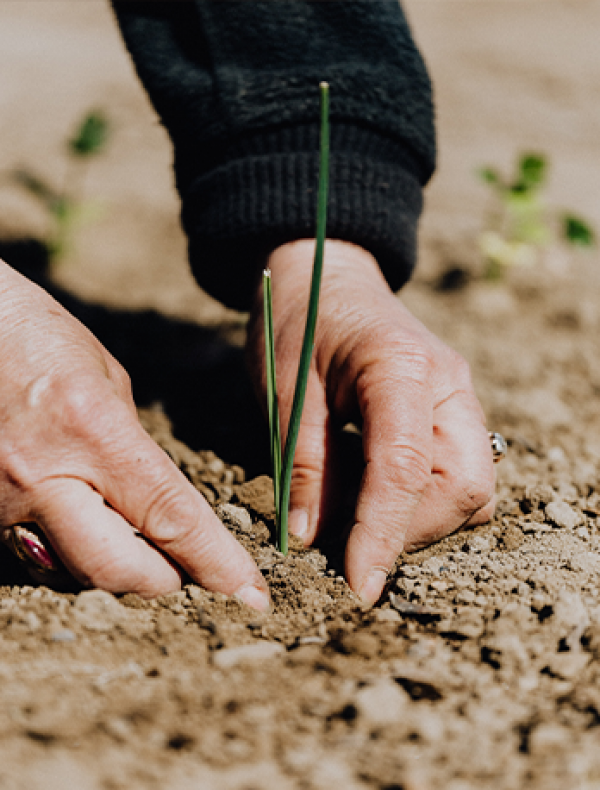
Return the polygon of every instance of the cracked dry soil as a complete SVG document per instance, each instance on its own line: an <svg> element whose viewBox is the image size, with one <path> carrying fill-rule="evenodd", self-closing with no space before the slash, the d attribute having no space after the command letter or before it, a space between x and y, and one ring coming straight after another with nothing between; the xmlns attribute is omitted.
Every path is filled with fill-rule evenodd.
<svg viewBox="0 0 600 790"><path fill-rule="evenodd" d="M372 610L362 610L340 574L335 552L294 547L286 560L271 546L272 490L268 477L244 480L244 470L208 452L195 453L173 437L168 419L158 408L141 411L144 426L214 506L223 521L252 552L272 589L274 610L261 616L234 601L192 585L150 603L130 594L120 598L96 591L68 594L22 584L0 587L0 788L166 788L427 790L600 788L600 343L600 285L590 260L564 280L536 270L500 287L472 285L455 294L440 294L423 282L410 286L405 301L432 328L469 358L490 426L503 432L511 443L508 456L499 467L497 514L491 524L452 536L424 551L399 559L382 602ZM12 560L2 553L5 570Z"/></svg>

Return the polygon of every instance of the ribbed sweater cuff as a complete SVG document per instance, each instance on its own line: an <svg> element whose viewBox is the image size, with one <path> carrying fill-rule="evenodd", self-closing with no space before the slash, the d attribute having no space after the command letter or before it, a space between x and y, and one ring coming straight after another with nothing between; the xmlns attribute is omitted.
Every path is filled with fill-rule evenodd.
<svg viewBox="0 0 600 790"><path fill-rule="evenodd" d="M263 133L230 145L214 155L212 166L208 167L206 152L195 157L206 169L194 178L190 178L190 157L176 163L183 200L182 221L189 240L190 261L199 284L212 295L229 306L242 310L249 309L260 271L268 254L277 246L297 239L315 237L318 172L318 127L308 126ZM421 183L426 177L420 170L418 161L408 149L394 141L370 130L337 124L331 132L330 185L327 221L327 236L361 245L375 256L391 288L396 291L409 279L416 259L416 227L422 204Z"/></svg>

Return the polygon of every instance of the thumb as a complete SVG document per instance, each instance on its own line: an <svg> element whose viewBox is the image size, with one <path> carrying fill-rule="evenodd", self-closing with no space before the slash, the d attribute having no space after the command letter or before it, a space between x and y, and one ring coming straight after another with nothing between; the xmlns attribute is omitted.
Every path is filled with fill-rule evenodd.
<svg viewBox="0 0 600 790"><path fill-rule="evenodd" d="M295 452L290 495L290 507L289 520L290 532L301 538L306 545L312 544L333 505L331 490L333 486L331 456L333 451L330 420L326 402L325 389L316 371L312 370L308 380L302 419Z"/></svg>

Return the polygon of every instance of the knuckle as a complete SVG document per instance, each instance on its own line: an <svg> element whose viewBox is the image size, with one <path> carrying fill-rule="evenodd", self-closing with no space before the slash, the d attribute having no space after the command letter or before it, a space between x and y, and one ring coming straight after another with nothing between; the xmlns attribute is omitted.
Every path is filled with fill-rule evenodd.
<svg viewBox="0 0 600 790"><path fill-rule="evenodd" d="M292 472L291 485L294 490L303 489L310 487L318 483L322 475L322 470L318 468L305 465L299 466L295 465Z"/></svg>
<svg viewBox="0 0 600 790"><path fill-rule="evenodd" d="M460 512L465 515L470 515L485 508L493 499L495 488L495 480L493 470L489 472L482 470L479 473L468 476L464 476L458 483L456 491L456 505Z"/></svg>
<svg viewBox="0 0 600 790"><path fill-rule="evenodd" d="M126 555L117 553L104 546L102 551L79 558L77 568L71 570L84 587L101 589L115 593L131 591L135 589L139 570L132 558Z"/></svg>
<svg viewBox="0 0 600 790"><path fill-rule="evenodd" d="M140 529L143 534L168 551L168 547L175 544L184 543L193 536L196 542L201 536L200 523L200 502L182 493L180 489L172 484L171 480L156 487L154 494L146 509Z"/></svg>
<svg viewBox="0 0 600 790"><path fill-rule="evenodd" d="M431 473L431 461L425 452L411 444L399 447L391 448L384 454L383 465L386 470L388 478L391 478L396 488L400 488L403 492L417 496L423 494L429 482Z"/></svg>
<svg viewBox="0 0 600 790"><path fill-rule="evenodd" d="M433 348L418 339L408 342L405 339L402 344L397 357L402 364L404 375L408 378L418 383L426 384L430 381L436 367L436 355Z"/></svg>
<svg viewBox="0 0 600 790"><path fill-rule="evenodd" d="M94 383L87 378L65 378L57 386L56 401L60 406L61 420L64 428L72 431L76 434L89 434L97 423L98 418L104 413L106 406L105 392L101 393Z"/></svg>
<svg viewBox="0 0 600 790"><path fill-rule="evenodd" d="M466 359L459 353L452 349L450 349L450 363L456 379L464 386L470 386L471 382L471 373L470 366Z"/></svg>
<svg viewBox="0 0 600 790"><path fill-rule="evenodd" d="M132 388L130 376L124 368L116 362L111 361L109 365L109 375L119 393L129 399L132 395Z"/></svg>

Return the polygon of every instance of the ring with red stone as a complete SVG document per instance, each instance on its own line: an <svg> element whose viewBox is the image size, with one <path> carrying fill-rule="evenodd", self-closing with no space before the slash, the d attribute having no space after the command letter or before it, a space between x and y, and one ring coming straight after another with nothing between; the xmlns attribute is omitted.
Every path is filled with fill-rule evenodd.
<svg viewBox="0 0 600 790"><path fill-rule="evenodd" d="M506 439L498 432L489 432L489 436L494 464L500 461L506 456L508 447Z"/></svg>
<svg viewBox="0 0 600 790"><path fill-rule="evenodd" d="M0 530L0 539L20 560L39 573L56 573L60 568L44 542L43 534L35 524L17 524Z"/></svg>

